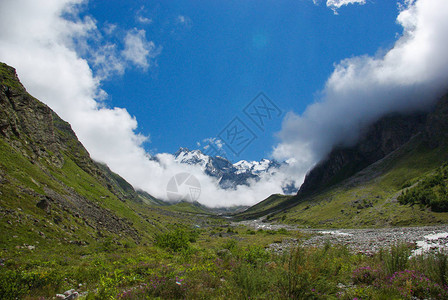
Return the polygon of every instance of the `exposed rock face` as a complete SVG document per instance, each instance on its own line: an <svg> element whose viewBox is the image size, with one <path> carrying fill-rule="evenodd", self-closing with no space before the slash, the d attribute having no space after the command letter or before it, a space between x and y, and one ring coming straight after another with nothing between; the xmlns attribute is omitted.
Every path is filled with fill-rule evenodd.
<svg viewBox="0 0 448 300"><path fill-rule="evenodd" d="M447 142L448 138L448 94L443 97L440 100L436 105L434 111L429 114L427 122L425 125L424 134L430 145L430 146L435 147L444 142Z"/></svg>
<svg viewBox="0 0 448 300"><path fill-rule="evenodd" d="M19 82L14 69L3 64L4 69L8 70L8 73L4 72L0 73L0 82L2 83L0 93L0 133L15 149L19 151L25 156L35 161L39 157L43 158L58 166L62 166L64 161L60 151L59 142L55 132L54 120L52 119L57 116L47 106L30 96L21 84L13 85L11 82L8 86L8 75ZM53 155L48 154L53 153Z"/></svg>
<svg viewBox="0 0 448 300"><path fill-rule="evenodd" d="M361 136L357 144L351 147L337 147L322 161L308 173L303 184L299 190L298 195L303 195L311 193L334 184L353 175L367 166L383 158L409 141L411 137L423 131L425 127L427 115L423 113L416 113L411 115L389 115L382 118L368 128Z"/></svg>

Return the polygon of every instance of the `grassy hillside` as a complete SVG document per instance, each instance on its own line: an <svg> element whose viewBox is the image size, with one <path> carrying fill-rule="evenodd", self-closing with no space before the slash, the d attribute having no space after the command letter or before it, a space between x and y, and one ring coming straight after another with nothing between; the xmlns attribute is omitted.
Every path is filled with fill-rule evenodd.
<svg viewBox="0 0 448 300"><path fill-rule="evenodd" d="M411 225L428 225L448 222L448 213L431 211L429 207L413 205L401 205L396 198L407 188L434 173L438 167L448 160L448 152L446 146L431 148L424 142L421 136L417 136L404 146L390 155L359 172L354 176L334 186L323 191L318 191L312 195L305 198L293 197L297 206L269 215L274 220L306 226L319 227L371 227ZM277 204L278 208L293 200L286 198ZM259 207L266 206L262 202Z"/></svg>
<svg viewBox="0 0 448 300"><path fill-rule="evenodd" d="M277 213L291 207L295 206L297 202L294 196L290 196L278 194L274 194L266 199L251 207L242 212L235 215L234 218L239 219L252 219L257 218L268 215L269 216L273 214Z"/></svg>

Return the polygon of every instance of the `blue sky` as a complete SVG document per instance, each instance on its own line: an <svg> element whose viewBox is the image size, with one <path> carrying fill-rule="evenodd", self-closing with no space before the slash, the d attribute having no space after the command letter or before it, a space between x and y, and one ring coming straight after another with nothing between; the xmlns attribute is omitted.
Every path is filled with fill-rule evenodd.
<svg viewBox="0 0 448 300"><path fill-rule="evenodd" d="M374 55L380 49L390 49L402 28L396 24L397 4L393 1L376 1L361 5L349 5L340 8L337 15L323 3L316 5L311 1L244 1L90 1L84 14L92 16L97 20L99 28L106 28L111 24L116 24L119 29L145 29L147 39L162 49L147 70L136 68L128 70L124 74L111 76L101 84L109 96L106 105L126 108L137 119L140 132L150 136L150 142L144 145L150 153L166 152L173 153L180 147L201 148L203 139L216 137L236 115L253 130L258 138L237 156L224 147L230 160L235 161L240 159L257 160L269 156L277 140L274 134L281 129L281 117L269 120L264 132L255 127L245 116L241 110L260 92L264 92L283 112L293 111L301 113L323 87L334 68L334 64L345 58L361 55ZM119 36L118 32L107 39L113 39ZM138 17L145 18L145 22L139 22Z"/></svg>

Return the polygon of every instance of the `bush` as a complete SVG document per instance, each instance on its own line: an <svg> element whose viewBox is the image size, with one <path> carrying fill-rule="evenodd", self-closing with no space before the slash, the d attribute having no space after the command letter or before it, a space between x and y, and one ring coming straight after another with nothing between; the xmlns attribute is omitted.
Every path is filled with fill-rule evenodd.
<svg viewBox="0 0 448 300"><path fill-rule="evenodd" d="M447 299L448 296L448 292L440 285L431 281L431 280L424 275L415 271L409 270L405 270L398 272L394 273L389 280L391 285L398 290L403 297L406 298L416 297L418 299L425 299L435 297L438 299Z"/></svg>
<svg viewBox="0 0 448 300"><path fill-rule="evenodd" d="M16 299L21 297L30 293L31 290L39 289L50 286L54 287L55 286L59 285L62 280L61 276L55 272L39 271L11 270L2 270L0 273L0 299Z"/></svg>
<svg viewBox="0 0 448 300"><path fill-rule="evenodd" d="M29 289L28 283L24 279L20 271L12 270L8 270L0 272L0 299L15 299L27 294Z"/></svg>
<svg viewBox="0 0 448 300"><path fill-rule="evenodd" d="M266 268L260 267L258 268L246 263L243 263L237 267L234 272L233 275L234 280L240 291L244 299L254 298L268 290L269 286L269 279Z"/></svg>
<svg viewBox="0 0 448 300"><path fill-rule="evenodd" d="M243 259L248 263L252 265L262 264L266 263L269 259L270 257L270 253L263 248L264 247L254 245L249 247L245 249L245 251L243 255Z"/></svg>
<svg viewBox="0 0 448 300"><path fill-rule="evenodd" d="M285 228L281 228L277 230L277 233L280 234L288 234L288 230L285 229Z"/></svg>
<svg viewBox="0 0 448 300"><path fill-rule="evenodd" d="M422 206L430 207L434 212L444 212L448 211L448 195L447 190L448 168L446 164L439 168L435 174L428 176L414 187L407 190L399 196L397 200L401 204L409 204L411 205L418 204Z"/></svg>
<svg viewBox="0 0 448 300"><path fill-rule="evenodd" d="M366 267L361 267L354 270L352 275L352 279L354 284L362 284L369 285L373 284L373 282L379 278L379 271L368 266Z"/></svg>
<svg viewBox="0 0 448 300"><path fill-rule="evenodd" d="M95 295L95 299L115 299L118 293L118 286L121 282L122 278L122 274L121 271L116 270L112 273L106 273L105 275L101 275L97 294Z"/></svg>
<svg viewBox="0 0 448 300"><path fill-rule="evenodd" d="M177 229L160 234L155 237L155 245L161 248L167 249L176 252L189 249L191 242L195 242L197 238L198 234L196 232L188 231L178 228Z"/></svg>
<svg viewBox="0 0 448 300"><path fill-rule="evenodd" d="M388 274L392 274L398 271L406 270L411 252L407 244L396 244L391 247L390 251L389 251L382 255L385 265Z"/></svg>

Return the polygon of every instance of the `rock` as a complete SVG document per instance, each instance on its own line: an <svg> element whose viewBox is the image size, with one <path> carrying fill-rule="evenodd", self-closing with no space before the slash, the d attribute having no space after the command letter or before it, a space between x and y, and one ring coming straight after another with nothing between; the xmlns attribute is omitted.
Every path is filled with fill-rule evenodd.
<svg viewBox="0 0 448 300"><path fill-rule="evenodd" d="M39 208L46 211L49 209L50 205L49 201L45 198L41 200L35 205Z"/></svg>
<svg viewBox="0 0 448 300"><path fill-rule="evenodd" d="M58 215L54 217L53 220L55 224L60 224L62 222L62 218Z"/></svg>
<svg viewBox="0 0 448 300"><path fill-rule="evenodd" d="M226 249L222 249L218 251L217 254L220 257L227 257L232 255L230 251L231 250Z"/></svg>
<svg viewBox="0 0 448 300"><path fill-rule="evenodd" d="M79 294L75 289L71 289L66 291L62 294L57 294L56 297L57 299L61 299L68 300L77 299L79 296Z"/></svg>

